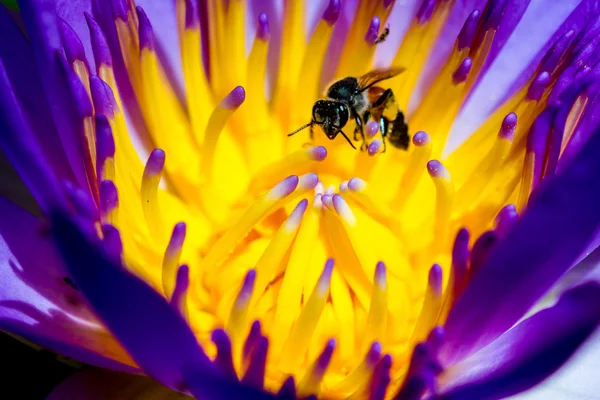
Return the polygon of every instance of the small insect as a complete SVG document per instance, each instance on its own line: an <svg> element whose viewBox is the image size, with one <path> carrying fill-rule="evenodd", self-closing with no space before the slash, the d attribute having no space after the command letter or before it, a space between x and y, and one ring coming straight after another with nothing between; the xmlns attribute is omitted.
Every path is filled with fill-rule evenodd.
<svg viewBox="0 0 600 400"><path fill-rule="evenodd" d="M389 68L375 70L358 77L349 77L336 81L327 89L326 94L327 99L317 101L312 108L312 120L287 136L292 136L306 128L310 128L310 139L314 140L313 125L319 125L329 140L333 140L340 133L352 147L357 149L343 130L351 117L355 122L354 141L358 140L358 134L362 139L361 150L365 150L367 146L364 130L364 125L371 119L378 122L383 141L383 151L386 151L386 138L394 147L406 150L410 140L407 123L395 100L392 90L383 88L375 85L380 82L391 78L403 72L405 68Z"/></svg>
<svg viewBox="0 0 600 400"><path fill-rule="evenodd" d="M377 39L375 40L374 44L378 44L382 43L386 40L388 35L389 35L390 31L389 25L387 25Z"/></svg>

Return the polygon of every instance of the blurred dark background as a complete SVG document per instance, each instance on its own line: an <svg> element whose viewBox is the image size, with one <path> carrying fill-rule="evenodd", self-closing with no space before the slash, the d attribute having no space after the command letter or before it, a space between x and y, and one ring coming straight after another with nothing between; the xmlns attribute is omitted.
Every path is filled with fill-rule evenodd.
<svg viewBox="0 0 600 400"><path fill-rule="evenodd" d="M0 331L0 353L2 357L2 371L0 375L0 386L2 390L4 399L22 399L33 400L44 399L58 383L76 371L75 367L59 360L54 352L32 347ZM18 393L18 397L4 397L8 393Z"/></svg>

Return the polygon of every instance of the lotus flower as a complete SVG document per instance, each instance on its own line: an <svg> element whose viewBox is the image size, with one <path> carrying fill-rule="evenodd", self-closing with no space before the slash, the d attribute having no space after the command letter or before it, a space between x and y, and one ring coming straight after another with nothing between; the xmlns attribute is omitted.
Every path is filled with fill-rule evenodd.
<svg viewBox="0 0 600 400"><path fill-rule="evenodd" d="M598 118L600 21L596 1L535 2L499 0L343 1L247 2L239 0L83 1L22 0L17 11L0 6L0 146L35 201L9 187L0 202L2 272L0 328L64 355L106 369L147 375L169 388L202 399L321 397L325 398L474 399L501 398L533 387L560 367L600 322L600 286L584 281L541 309L536 304L566 272L597 247L600 222L600 137ZM311 108L329 82L392 66L405 72L377 84L393 92L384 122L365 119L363 151L353 149L340 133L330 141L319 128L286 136L311 121ZM410 139L407 150L391 146L386 123L399 124L400 110L407 119ZM355 132L354 120L342 126L352 145ZM449 139L452 132L470 132L468 140ZM498 60L509 60L510 68L497 68ZM525 43L543 34L540 45ZM88 398L81 391L64 397Z"/></svg>

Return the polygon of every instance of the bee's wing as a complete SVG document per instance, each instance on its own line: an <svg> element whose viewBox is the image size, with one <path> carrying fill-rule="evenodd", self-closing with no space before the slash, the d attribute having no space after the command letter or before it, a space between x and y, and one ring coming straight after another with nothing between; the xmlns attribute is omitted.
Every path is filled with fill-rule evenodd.
<svg viewBox="0 0 600 400"><path fill-rule="evenodd" d="M405 68L401 67L389 67L391 68L377 69L369 72L365 74L358 78L358 80L360 91L364 91L375 84L384 80L389 79L405 71Z"/></svg>

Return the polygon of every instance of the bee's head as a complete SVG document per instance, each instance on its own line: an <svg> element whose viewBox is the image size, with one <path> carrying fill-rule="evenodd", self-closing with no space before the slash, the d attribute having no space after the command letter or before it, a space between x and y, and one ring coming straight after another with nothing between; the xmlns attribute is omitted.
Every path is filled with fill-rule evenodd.
<svg viewBox="0 0 600 400"><path fill-rule="evenodd" d="M349 116L348 108L343 103L329 100L319 100L314 104L312 113L313 115L313 122L321 127L325 134L330 139L334 139L337 135L340 129L342 129L347 123Z"/></svg>

